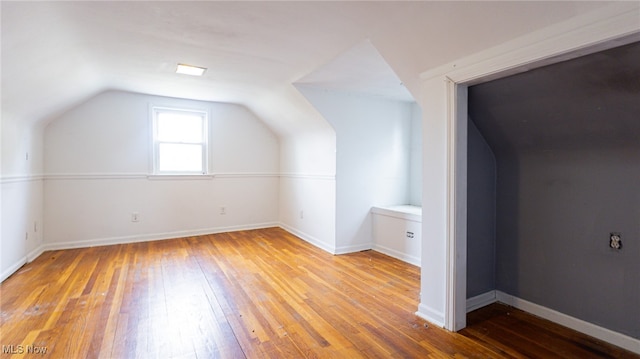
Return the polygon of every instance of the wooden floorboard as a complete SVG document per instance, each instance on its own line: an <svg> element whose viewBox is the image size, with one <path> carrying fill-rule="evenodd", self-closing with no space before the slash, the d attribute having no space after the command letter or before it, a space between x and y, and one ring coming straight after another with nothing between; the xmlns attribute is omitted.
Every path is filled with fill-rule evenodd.
<svg viewBox="0 0 640 359"><path fill-rule="evenodd" d="M500 303L496 303L470 313L467 319L468 327L458 333L477 341L497 351L504 352L505 356L527 358L640 358L640 356L578 332L524 312L515 308Z"/></svg>
<svg viewBox="0 0 640 359"><path fill-rule="evenodd" d="M419 268L373 251L333 256L278 228L272 228L169 240L47 252L22 268L0 285L0 331L1 357L78 358L453 358L640 358L636 355L506 306L495 304L469 314L469 327L458 333L450 333L427 323L413 314L418 306L420 278Z"/></svg>

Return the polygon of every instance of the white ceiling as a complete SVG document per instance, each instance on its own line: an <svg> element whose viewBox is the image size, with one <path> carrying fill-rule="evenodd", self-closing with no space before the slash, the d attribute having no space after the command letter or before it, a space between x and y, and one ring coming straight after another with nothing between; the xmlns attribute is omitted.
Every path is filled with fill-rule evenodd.
<svg viewBox="0 0 640 359"><path fill-rule="evenodd" d="M354 91L387 94L401 81L416 98L419 93L419 74L426 70L588 11L604 6L602 2L364 2L225 2L211 1L189 2L90 2L2 2L2 118L45 123L60 113L105 90L112 89L175 97L243 104L253 111L281 136L324 126L321 117L291 85L298 81ZM198 78L175 74L176 63L186 63L209 68L204 77Z"/></svg>
<svg viewBox="0 0 640 359"><path fill-rule="evenodd" d="M370 41L364 41L343 53L335 59L319 68L312 73L296 81L295 85L303 85L358 93L376 97L408 102L415 102L414 98Z"/></svg>

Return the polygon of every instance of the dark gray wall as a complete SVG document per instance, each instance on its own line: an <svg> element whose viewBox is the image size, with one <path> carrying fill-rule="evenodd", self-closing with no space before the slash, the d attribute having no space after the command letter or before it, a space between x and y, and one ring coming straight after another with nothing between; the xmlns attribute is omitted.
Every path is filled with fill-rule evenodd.
<svg viewBox="0 0 640 359"><path fill-rule="evenodd" d="M467 299L495 289L495 241L496 235L495 231L496 197L496 166L494 154L472 121L468 120L467 170L468 192L467 199Z"/></svg>
<svg viewBox="0 0 640 359"><path fill-rule="evenodd" d="M640 237L640 192L637 187L640 180L640 157L638 151L619 151L544 153L522 155L518 163L508 162L501 164L499 175L503 177L498 188L497 281L497 289L555 310L640 339L640 248L638 241ZM623 250L617 251L608 248L609 232L622 232Z"/></svg>
<svg viewBox="0 0 640 359"><path fill-rule="evenodd" d="M496 289L589 322L640 339L640 45L637 43L468 88L470 115L496 155L496 244L495 261ZM623 248L618 251L608 248L610 232L622 232Z"/></svg>

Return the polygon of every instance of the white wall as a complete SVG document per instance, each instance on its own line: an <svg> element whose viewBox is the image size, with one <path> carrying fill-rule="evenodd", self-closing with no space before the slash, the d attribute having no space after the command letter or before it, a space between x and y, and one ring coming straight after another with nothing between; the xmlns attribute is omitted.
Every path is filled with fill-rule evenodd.
<svg viewBox="0 0 640 359"><path fill-rule="evenodd" d="M335 175L336 139L334 130L327 124L326 128L298 134L294 136L285 137L281 139L281 171L279 201L280 208L279 219L281 226L305 240L331 253L335 253L336 199L336 186Z"/></svg>
<svg viewBox="0 0 640 359"><path fill-rule="evenodd" d="M422 111L417 103L413 103L411 107L411 140L410 163L409 186L409 204L416 206L422 206L422 145Z"/></svg>
<svg viewBox="0 0 640 359"><path fill-rule="evenodd" d="M335 176L303 175L284 174L280 180L280 225L301 238L331 253L336 253L335 247L336 209L335 200L336 196L335 189Z"/></svg>
<svg viewBox="0 0 640 359"><path fill-rule="evenodd" d="M110 91L101 94L69 111L49 124L44 133L45 165L44 208L47 247L60 248L164 238L229 230L277 225L278 218L279 164L279 145L277 137L258 119L242 106L175 99L122 92ZM151 170L151 145L149 109L151 104L209 110L210 117L210 171L215 176L206 178L186 178L147 177ZM139 213L139 222L131 222L132 212ZM221 206L226 208L225 214L220 213Z"/></svg>
<svg viewBox="0 0 640 359"><path fill-rule="evenodd" d="M336 254L371 249L373 240L372 231L371 207L399 204L408 204L410 200L409 186L411 143L411 124L413 104L370 96L339 91L320 89L299 84L298 88L336 130L337 145L336 186Z"/></svg>
<svg viewBox="0 0 640 359"><path fill-rule="evenodd" d="M423 82L423 95L421 102L424 113L423 120L423 155L422 230L421 301L419 305L418 314L431 322L444 327L446 318L447 280L447 241L448 229L447 224L449 207L447 206L448 190L448 175L447 154L449 142L448 136L446 99L447 91L446 83L439 78Z"/></svg>
<svg viewBox="0 0 640 359"><path fill-rule="evenodd" d="M19 121L4 113L2 119L2 161L0 181L1 200L0 241L0 281L5 279L23 264L38 254L35 252L42 242L43 218L42 212L43 200L42 165L42 130L40 126L31 124L27 121Z"/></svg>

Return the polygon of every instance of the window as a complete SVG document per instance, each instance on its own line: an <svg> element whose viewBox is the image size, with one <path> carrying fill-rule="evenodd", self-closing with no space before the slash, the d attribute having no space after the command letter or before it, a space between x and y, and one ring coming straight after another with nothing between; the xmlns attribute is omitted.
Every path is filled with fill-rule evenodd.
<svg viewBox="0 0 640 359"><path fill-rule="evenodd" d="M152 107L153 120L154 168L154 174L207 174L207 142L208 136L207 127L207 113L203 111L198 111L168 108Z"/></svg>

